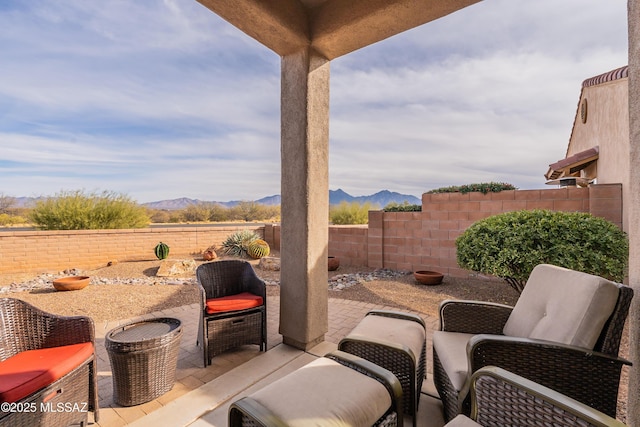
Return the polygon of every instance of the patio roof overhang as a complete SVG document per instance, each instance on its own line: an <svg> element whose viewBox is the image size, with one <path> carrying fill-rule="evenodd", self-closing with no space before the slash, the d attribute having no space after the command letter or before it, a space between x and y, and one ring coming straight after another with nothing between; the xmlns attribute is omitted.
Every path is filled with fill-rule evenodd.
<svg viewBox="0 0 640 427"><path fill-rule="evenodd" d="M326 288L328 245L328 211L329 81L331 60L474 4L482 0L348 0L197 0L203 5L245 33L281 56L281 258L280 331L284 343L302 349L308 349L323 340L328 324L328 294Z"/></svg>
<svg viewBox="0 0 640 427"><path fill-rule="evenodd" d="M567 176L571 176L576 173L594 163L599 157L599 145L577 153L549 165L549 169L545 176L548 180L552 180Z"/></svg>
<svg viewBox="0 0 640 427"><path fill-rule="evenodd" d="M423 24L445 16L482 0L449 0L445 2L436 2L423 0L235 0L197 0L203 5L227 21L281 56L286 56L309 46L324 58L331 60Z"/></svg>

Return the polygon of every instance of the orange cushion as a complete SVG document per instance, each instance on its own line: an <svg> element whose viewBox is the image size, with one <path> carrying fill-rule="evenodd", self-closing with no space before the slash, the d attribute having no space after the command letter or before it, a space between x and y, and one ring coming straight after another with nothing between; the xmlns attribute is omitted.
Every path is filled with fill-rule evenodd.
<svg viewBox="0 0 640 427"><path fill-rule="evenodd" d="M242 293L218 298L207 299L206 304L206 310L208 314L240 310L257 307L263 304L263 297L246 292Z"/></svg>
<svg viewBox="0 0 640 427"><path fill-rule="evenodd" d="M53 383L83 364L94 354L94 347L92 343L82 343L71 345L25 351L0 362L0 402L16 402Z"/></svg>

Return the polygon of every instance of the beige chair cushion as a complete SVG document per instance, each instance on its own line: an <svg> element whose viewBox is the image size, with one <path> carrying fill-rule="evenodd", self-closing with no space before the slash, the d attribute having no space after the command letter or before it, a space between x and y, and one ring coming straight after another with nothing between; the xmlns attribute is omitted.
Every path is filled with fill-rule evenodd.
<svg viewBox="0 0 640 427"><path fill-rule="evenodd" d="M417 322L409 320L376 315L366 315L359 323L349 334L349 336L361 336L390 342L407 346L412 351L417 365L419 361L426 338L426 334L423 326Z"/></svg>
<svg viewBox="0 0 640 427"><path fill-rule="evenodd" d="M314 425L347 427L348 426L371 426L391 407L391 399L385 386L376 380L327 358L319 358L258 391L250 396L292 427Z"/></svg>
<svg viewBox="0 0 640 427"><path fill-rule="evenodd" d="M475 335L471 334L439 331L434 331L432 339L434 349L437 354L440 361L452 384L457 391L461 390L468 376L467 342Z"/></svg>
<svg viewBox="0 0 640 427"><path fill-rule="evenodd" d="M503 335L546 340L593 349L604 326L615 306L620 292L616 284L601 277L542 263L534 268L521 295L503 329Z"/></svg>
<svg viewBox="0 0 640 427"><path fill-rule="evenodd" d="M447 422L446 427L475 427L479 426L482 427L482 426L471 419L463 415L458 415L448 423Z"/></svg>

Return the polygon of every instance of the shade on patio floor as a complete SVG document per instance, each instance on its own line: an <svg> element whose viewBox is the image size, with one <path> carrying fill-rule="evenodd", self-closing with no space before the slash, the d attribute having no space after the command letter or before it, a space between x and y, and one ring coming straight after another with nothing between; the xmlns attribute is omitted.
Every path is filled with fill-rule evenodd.
<svg viewBox="0 0 640 427"><path fill-rule="evenodd" d="M148 426L226 426L226 411L229 404L247 392L264 385L323 354L336 348L337 343L372 309L395 309L356 301L329 299L329 330L325 337L325 342L306 353L282 344L282 337L278 334L279 306L279 297L269 297L267 301L268 319L268 352L260 353L257 346L246 346L215 357L210 367L202 368L202 354L196 343L199 309L197 304L155 312L143 317L175 317L182 321L184 331L182 337L175 385L171 391L150 402L130 407L121 407L113 402L111 367L104 344L104 337L108 331L117 326L137 319L128 319L96 325L96 344L98 355L98 385L100 405L100 421L93 426L112 427L129 425ZM438 426L443 424L436 401L423 393L418 418L418 426ZM421 315L425 320L427 327L427 347L431 347L432 332L437 325L437 319ZM422 389L426 393L433 393L429 380ZM432 364L428 352L428 379Z"/></svg>

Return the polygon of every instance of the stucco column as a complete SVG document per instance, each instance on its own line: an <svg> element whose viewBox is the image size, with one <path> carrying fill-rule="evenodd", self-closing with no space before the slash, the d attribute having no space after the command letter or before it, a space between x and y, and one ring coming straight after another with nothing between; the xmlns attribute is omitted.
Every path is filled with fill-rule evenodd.
<svg viewBox="0 0 640 427"><path fill-rule="evenodd" d="M628 232L630 244L629 269L629 284L635 289L630 312L630 358L633 363L629 378L627 423L631 426L640 426L640 373L640 0L628 0L629 73L629 98L630 148L629 159L630 163L629 190L624 194L629 196L629 200L625 200L629 210L629 223Z"/></svg>
<svg viewBox="0 0 640 427"><path fill-rule="evenodd" d="M282 57L281 74L281 197L281 254L280 331L284 343L305 350L324 340L324 335L328 329L328 275L327 266L328 244L328 144L329 108L329 61L308 49Z"/></svg>

